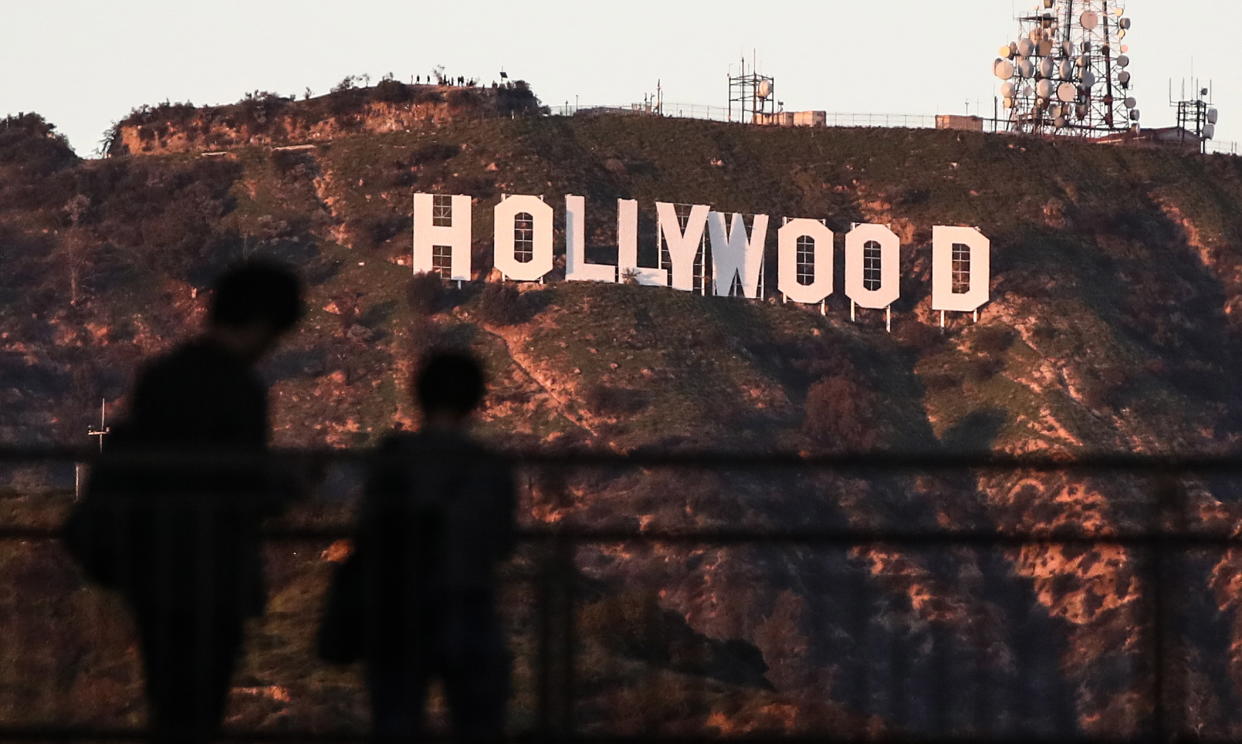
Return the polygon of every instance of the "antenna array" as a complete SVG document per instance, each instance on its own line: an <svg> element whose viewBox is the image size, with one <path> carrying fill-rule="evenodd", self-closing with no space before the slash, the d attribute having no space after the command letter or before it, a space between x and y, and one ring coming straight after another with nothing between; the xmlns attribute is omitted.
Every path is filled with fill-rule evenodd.
<svg viewBox="0 0 1242 744"><path fill-rule="evenodd" d="M1002 81L999 92L1012 132L1090 137L1101 137L1138 128L1141 114L1131 90L1129 47L1124 41L1133 23L1125 14L1125 0L1041 0L1031 12L1018 18L1021 31L1017 40L1001 47L992 71Z"/></svg>
<svg viewBox="0 0 1242 744"><path fill-rule="evenodd" d="M773 77L760 74L756 71L757 59L748 72L745 59L742 58L739 75L729 75L729 121L734 121L735 108L741 120L747 123L763 124L771 123L776 113L775 81Z"/></svg>

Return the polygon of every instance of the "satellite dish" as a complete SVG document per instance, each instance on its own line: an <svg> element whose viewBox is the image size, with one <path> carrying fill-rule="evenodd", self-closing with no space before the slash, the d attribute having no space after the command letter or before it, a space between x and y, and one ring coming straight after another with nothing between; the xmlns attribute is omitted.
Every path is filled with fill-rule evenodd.
<svg viewBox="0 0 1242 744"><path fill-rule="evenodd" d="M1117 36L1119 40L1125 39L1129 31L1122 29L1117 32Z"/></svg>
<svg viewBox="0 0 1242 744"><path fill-rule="evenodd" d="M1072 62L1067 59L1061 62L1060 67L1060 78L1067 80L1072 79L1074 67Z"/></svg>
<svg viewBox="0 0 1242 744"><path fill-rule="evenodd" d="M1017 45L1017 55L1024 58L1031 56L1035 49L1034 43L1028 39L1021 39Z"/></svg>
<svg viewBox="0 0 1242 744"><path fill-rule="evenodd" d="M1084 55L1077 58L1076 63L1079 68L1084 68L1088 67L1089 63L1089 58Z"/></svg>
<svg viewBox="0 0 1242 744"><path fill-rule="evenodd" d="M1079 120L1085 119L1089 111L1088 105L1082 104L1078 104L1076 107L1075 114Z"/></svg>
<svg viewBox="0 0 1242 744"><path fill-rule="evenodd" d="M1045 78L1051 78L1055 72L1056 66L1054 60L1049 57L1042 58L1040 65L1040 73Z"/></svg>
<svg viewBox="0 0 1242 744"><path fill-rule="evenodd" d="M1004 98L1003 104L1006 109L1010 109L1014 108L1015 104L1015 100L1012 98Z"/></svg>
<svg viewBox="0 0 1242 744"><path fill-rule="evenodd" d="M1022 91L1022 95L1028 98L1034 95L1034 90L1031 85L1026 85Z"/></svg>
<svg viewBox="0 0 1242 744"><path fill-rule="evenodd" d="M1081 84L1086 88L1090 88L1096 84L1096 75L1090 70L1086 70L1083 74Z"/></svg>
<svg viewBox="0 0 1242 744"><path fill-rule="evenodd" d="M1091 11L1086 11L1080 18L1080 23L1083 28L1089 31L1098 27L1100 19L1098 13Z"/></svg>
<svg viewBox="0 0 1242 744"><path fill-rule="evenodd" d="M1007 80L1014 76L1015 67L1013 63L1003 59L997 59L994 64L994 73L997 78L1003 80Z"/></svg>
<svg viewBox="0 0 1242 744"><path fill-rule="evenodd" d="M1118 74L1118 80L1120 84L1124 87L1128 87L1132 77L1128 71L1123 71Z"/></svg>
<svg viewBox="0 0 1242 744"><path fill-rule="evenodd" d="M1038 55L1047 57L1053 53L1053 42L1049 39L1042 39L1038 45Z"/></svg>
<svg viewBox="0 0 1242 744"><path fill-rule="evenodd" d="M764 80L759 83L757 95L761 99L767 99L772 96L773 90L772 81Z"/></svg>
<svg viewBox="0 0 1242 744"><path fill-rule="evenodd" d="M1210 124L1214 125L1218 123L1219 119L1219 114L1218 110L1213 108L1208 110L1207 115L1207 119Z"/></svg>
<svg viewBox="0 0 1242 744"><path fill-rule="evenodd" d="M1068 123L1066 117L1062 116L1058 116L1055 120L1055 127L1060 129L1066 127Z"/></svg>
<svg viewBox="0 0 1242 744"><path fill-rule="evenodd" d="M1088 41L1083 41L1081 45L1081 49L1083 53L1090 53L1093 47L1091 41L1087 40Z"/></svg>
<svg viewBox="0 0 1242 744"><path fill-rule="evenodd" d="M1074 51L1073 43L1069 41L1064 41L1061 46L1063 56L1068 57L1073 55L1073 49Z"/></svg>
<svg viewBox="0 0 1242 744"><path fill-rule="evenodd" d="M1205 125L1203 132L1205 139L1214 139L1216 131L1216 125L1208 123L1210 124Z"/></svg>
<svg viewBox="0 0 1242 744"><path fill-rule="evenodd" d="M1124 68L1129 66L1130 62L1130 58L1124 54L1117 58L1116 62L1119 67Z"/></svg>
<svg viewBox="0 0 1242 744"><path fill-rule="evenodd" d="M1128 54L1130 50L1130 49L1129 45L1122 44L1121 48L1121 52L1124 54Z"/></svg>
<svg viewBox="0 0 1242 744"><path fill-rule="evenodd" d="M1129 30L1132 26L1132 19L1128 17L1124 17L1119 19L1118 26L1123 30Z"/></svg>
<svg viewBox="0 0 1242 744"><path fill-rule="evenodd" d="M1000 88L1000 93L1003 98L1013 98L1016 93L1016 86L1011 82L1004 82Z"/></svg>
<svg viewBox="0 0 1242 744"><path fill-rule="evenodd" d="M1053 96L1054 90L1052 80L1045 79L1038 82L1036 89L1038 96L1042 99L1049 99Z"/></svg>
<svg viewBox="0 0 1242 744"><path fill-rule="evenodd" d="M1060 101L1067 104L1074 102L1077 98L1077 88L1073 83L1065 82L1060 85L1057 90L1057 96Z"/></svg>
<svg viewBox="0 0 1242 744"><path fill-rule="evenodd" d="M1139 121L1141 117L1141 112L1137 108L1130 111L1130 117L1132 121Z"/></svg>
<svg viewBox="0 0 1242 744"><path fill-rule="evenodd" d="M1023 78L1032 78L1034 75L1034 64L1028 59L1022 59L1018 61L1017 68L1019 76Z"/></svg>
<svg viewBox="0 0 1242 744"><path fill-rule="evenodd" d="M1014 55L1014 51L1011 45L1003 45L999 50L999 54L1001 58L1007 59L1011 59Z"/></svg>
<svg viewBox="0 0 1242 744"><path fill-rule="evenodd" d="M1132 109L1137 106L1137 100L1133 97L1129 97L1125 99L1124 104L1126 108Z"/></svg>

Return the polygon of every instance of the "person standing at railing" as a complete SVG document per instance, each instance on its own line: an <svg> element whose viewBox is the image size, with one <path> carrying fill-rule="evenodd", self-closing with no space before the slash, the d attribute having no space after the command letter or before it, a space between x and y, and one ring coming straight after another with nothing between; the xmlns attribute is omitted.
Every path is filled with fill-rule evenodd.
<svg viewBox="0 0 1242 744"><path fill-rule="evenodd" d="M216 283L205 333L146 366L135 387L129 416L110 443L108 459L101 460L89 486L84 506L67 527L69 546L93 578L121 592L133 613L139 633L151 730L157 742L209 742L219 729L247 618L261 615L266 605L259 524L282 509L294 490L280 487L274 471L264 460L269 434L267 390L253 368L298 321L303 312L300 283L284 266L258 262L231 269Z"/></svg>
<svg viewBox="0 0 1242 744"><path fill-rule="evenodd" d="M515 487L508 466L468 435L469 424L486 391L482 366L468 354L447 353L432 355L416 377L415 391L426 421L420 433L392 433L380 447L370 473L356 529L353 556L340 567L329 596L324 626L320 634L320 655L340 664L363 658L376 736L382 740L413 740L425 734L424 709L429 684L438 679L444 686L455 737L466 742L496 741L502 738L509 687L509 661L496 606L498 564L509 556L514 546Z"/></svg>

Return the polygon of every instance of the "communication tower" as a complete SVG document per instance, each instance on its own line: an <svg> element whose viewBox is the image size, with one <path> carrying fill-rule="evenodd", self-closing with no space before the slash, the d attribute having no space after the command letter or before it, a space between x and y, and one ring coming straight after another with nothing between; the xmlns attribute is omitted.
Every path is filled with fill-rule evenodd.
<svg viewBox="0 0 1242 744"><path fill-rule="evenodd" d="M737 121L743 121L747 123L769 123L776 113L775 78L757 73L754 62L748 73L746 61L742 57L739 75L729 75L729 121L734 121L735 110L738 116Z"/></svg>
<svg viewBox="0 0 1242 744"><path fill-rule="evenodd" d="M1213 87L1210 81L1207 87L1202 87L1197 79L1192 81L1192 89L1198 94L1188 99L1186 92L1186 80L1182 81L1180 100L1174 98L1171 80L1169 86L1169 104L1177 110L1177 128L1179 136L1184 140L1194 137L1198 142L1201 152L1206 152L1208 140L1214 139L1219 118L1219 113L1213 102Z"/></svg>
<svg viewBox="0 0 1242 744"><path fill-rule="evenodd" d="M1125 14L1125 0L1041 0L1032 11L1019 17L1020 33L1016 41L1002 46L993 66L994 73L1002 82L999 92L1011 132L1099 138L1135 129L1139 127L1140 111L1131 90L1129 46L1124 43L1133 23Z"/></svg>

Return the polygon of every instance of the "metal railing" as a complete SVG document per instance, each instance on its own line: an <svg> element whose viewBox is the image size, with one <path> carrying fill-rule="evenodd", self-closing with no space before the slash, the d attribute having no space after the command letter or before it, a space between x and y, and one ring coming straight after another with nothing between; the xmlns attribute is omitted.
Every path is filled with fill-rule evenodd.
<svg viewBox="0 0 1242 744"><path fill-rule="evenodd" d="M576 104L565 103L550 109L555 116L597 115L639 115L702 120L729 123L751 123L751 117L747 112L709 105L664 102L658 106L654 102L614 105ZM937 129L937 115L924 114L848 112L826 112L825 123L821 126L847 128L884 128ZM974 116L984 133L1006 133L1010 131L1010 121L1006 119L980 116ZM1210 140L1205 145L1206 154L1240 155L1238 142Z"/></svg>
<svg viewBox="0 0 1242 744"><path fill-rule="evenodd" d="M621 105L563 104L552 109L554 115L563 116L588 115L645 115L704 120L728 123L751 123L751 117L747 112L709 105L665 102L658 107L652 103L626 104ZM936 128L936 117L931 115L877 113L827 112L826 126L832 127L887 128Z"/></svg>
<svg viewBox="0 0 1242 744"><path fill-rule="evenodd" d="M1190 613L1210 590L1188 579L1205 565L1227 565L1242 543L1232 525L1200 522L1186 500L1209 479L1216 490L1238 493L1227 479L1242 476L1242 458L1117 455L1072 458L980 455L666 453L530 452L511 456L525 486L521 512L541 516L521 529L523 549L507 575L515 661L514 736L519 739L582 741L899 741L1124 741L1227 740L1242 724L1242 713L1191 710L1206 686L1193 681L1229 653L1230 638L1203 636ZM105 602L85 592L54 544L67 496L19 496L27 517L0 525L0 568L24 600L0 599L0 714L0 741L136 740L143 737L132 699L121 716L81 708L80 678L51 693L30 691L49 680L116 675L117 656L92 669L90 646L124 639L114 623L96 639L72 641L77 658L66 662L34 636L74 620L67 601ZM1045 519L978 518L978 478L1050 483L1070 475L1128 495L1111 523L1073 524L1065 516L1082 512L1072 501L1023 497ZM269 526L264 540L284 557L276 593L314 586L296 565L322 566L318 551L350 533L339 502L329 499L294 519ZM365 737L365 716L356 712L325 722L312 703L299 705L297 694L275 726L245 712L225 738L240 741L355 741ZM55 448L0 448L0 465L51 468L92 460L94 452ZM272 455L290 469L321 463L348 470L375 460L368 451L289 451ZM1132 583L1108 597L1051 586L1103 567ZM932 515L896 474L945 479ZM317 620L277 614L282 630L263 630L265 639L289 644ZM1055 572L1049 564L1084 561L1093 554L1093 570ZM1099 724L1110 693L1130 707ZM588 497L602 491L615 507L638 508L639 514L616 513ZM1069 603L1120 603L1104 613ZM51 625L32 619L51 606ZM322 691L308 685L301 692L323 700ZM136 691L131 684L112 688L113 695ZM303 658L296 674L316 666ZM59 510L38 508L59 498Z"/></svg>

